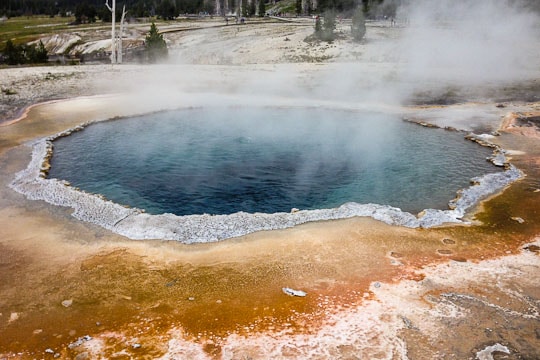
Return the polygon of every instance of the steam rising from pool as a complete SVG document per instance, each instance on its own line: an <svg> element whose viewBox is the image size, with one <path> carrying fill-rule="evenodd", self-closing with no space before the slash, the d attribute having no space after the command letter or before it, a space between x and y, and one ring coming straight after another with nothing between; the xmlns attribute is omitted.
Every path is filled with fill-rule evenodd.
<svg viewBox="0 0 540 360"><path fill-rule="evenodd" d="M56 141L49 177L66 180L85 191L102 194L108 199L156 214L169 213L180 215L202 214L263 213L289 212L292 208L305 209L334 208L348 202L387 204L411 212L418 212L425 208L446 209L458 189L466 187L473 176L484 173L497 172L497 168L485 160L491 151L464 140L463 134L423 128L401 121L394 116L372 113L318 109L243 108L212 108L169 112L93 125L82 131Z"/></svg>
<svg viewBox="0 0 540 360"><path fill-rule="evenodd" d="M333 181L329 196L323 196L323 201L330 201L328 208L320 210L321 202L290 212L292 203L285 202L285 211L273 213L247 212L232 208L228 215L190 215L180 216L169 213L151 215L136 207L127 207L69 185L65 179L46 179L44 175L53 146L53 140L68 135L71 131L37 141L34 145L32 161L26 169L18 174L10 186L31 199L44 200L53 204L72 207L76 218L94 223L133 239L157 239L178 240L186 243L215 241L263 230L281 229L312 221L368 216L390 224L411 227L428 227L454 222L461 223L465 212L482 199L521 177L521 172L510 165L506 171L486 174L485 168L494 171L494 167L485 161L485 152L477 145L465 142L462 134L436 129L425 129L385 115L351 111L340 111L328 109L238 109L225 113L221 107L208 110L186 110L162 113L146 119L160 129L164 129L173 137L153 139L149 132L150 127L141 117L97 124L75 134L80 141L90 129L106 129L90 142L89 146L99 147L102 143L107 150L108 135L119 156L129 156L135 148L150 156L143 162L143 168L163 156L167 165L183 159L175 157L168 158L167 152L155 144L182 148L186 157L197 155L201 149L194 150L189 147L198 142L205 144L203 152L225 159L231 165L241 165L243 171L259 163L259 150L267 156L263 149L277 151L269 159L279 163L284 155L297 154L289 163L295 164L295 171L281 182L298 185L314 179L325 166L331 166L314 195ZM465 188L452 204L452 209L426 209L416 216L391 204L381 204L355 199L360 182L354 183L358 179L376 184L383 180L380 190L387 186L386 192L397 201L401 200L401 193L425 202L437 193L429 182L441 175L445 167L433 168L423 175L419 173L426 164L420 166L408 157L415 153L430 161L456 151L450 163L464 161L465 168L471 166L485 175L473 178L475 185ZM240 153L247 154L244 145L250 145L255 139L264 145L246 149L255 153L255 160L229 159L230 146L234 143L240 146ZM448 190L448 184L455 176L454 172L440 176L443 185L438 188L453 192L443 200L446 204L460 187ZM416 181L427 180L426 196L418 196L419 191L411 191L409 185L417 186ZM398 173L397 177L390 180L379 165L381 164ZM132 183L144 180L150 175L146 172L134 178L128 178ZM140 161L139 157L125 159L121 157L115 164ZM187 173L196 169L201 159L196 158L187 169ZM354 171L341 174L335 171L358 164ZM406 154L401 147L405 142L413 149ZM117 188L116 177L108 177L113 189ZM219 139L216 146L208 146L208 139ZM87 149L80 154L89 158L93 150ZM448 139L455 135L459 138L454 146ZM96 166L81 161L82 169ZM170 174L163 176L166 185L171 182ZM385 126L374 126L372 120L380 123L383 118ZM405 183L396 183L400 177L406 177ZM143 134L136 140L132 137L133 133ZM313 190L311 182L306 188L308 193ZM414 136L404 135L406 127ZM368 191L364 194L377 195L377 191ZM383 146L391 145L391 154ZM174 119L179 114L183 114L183 119ZM276 203L284 202L278 195ZM259 176L255 168L253 178ZM276 127L281 122L287 127ZM230 204L225 203L224 208L231 208ZM206 169L212 160L201 168ZM154 185L142 185L152 189ZM219 143L225 139L232 142ZM232 198L238 189L233 189ZM187 206L185 201L180 208ZM133 141L133 146L126 145Z"/></svg>

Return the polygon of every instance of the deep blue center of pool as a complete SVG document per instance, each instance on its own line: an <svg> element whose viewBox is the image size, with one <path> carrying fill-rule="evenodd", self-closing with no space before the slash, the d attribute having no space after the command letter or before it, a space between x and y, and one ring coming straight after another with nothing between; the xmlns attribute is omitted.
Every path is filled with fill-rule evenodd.
<svg viewBox="0 0 540 360"><path fill-rule="evenodd" d="M449 200L454 198L457 190L468 186L472 177L499 170L485 160L491 151L464 139L461 133L421 127L384 114L323 109L246 108L215 108L174 111L94 124L81 131L55 141L50 177L68 180L71 184L89 192L102 194L115 202L145 209L148 213L199 214L228 214L238 212L287 212L294 208L305 209L332 208L348 202L388 204L414 213L426 208L446 209Z"/></svg>

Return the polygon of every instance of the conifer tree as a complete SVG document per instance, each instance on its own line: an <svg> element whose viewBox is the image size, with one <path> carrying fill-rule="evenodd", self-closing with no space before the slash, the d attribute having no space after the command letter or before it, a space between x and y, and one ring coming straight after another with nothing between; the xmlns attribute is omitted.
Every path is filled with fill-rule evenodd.
<svg viewBox="0 0 540 360"><path fill-rule="evenodd" d="M365 35L366 31L365 19L363 11L361 8L357 8L352 18L351 31L352 36L355 41L359 41L362 40Z"/></svg>
<svg viewBox="0 0 540 360"><path fill-rule="evenodd" d="M264 17L266 12L266 9L264 0L259 0L258 13L259 11L259 17Z"/></svg>
<svg viewBox="0 0 540 360"><path fill-rule="evenodd" d="M46 63L48 60L48 52L45 47L42 41L40 40L35 50L35 58L32 60L37 63Z"/></svg>
<svg viewBox="0 0 540 360"><path fill-rule="evenodd" d="M162 34L159 34L158 30L154 22L152 22L150 30L145 40L145 46L148 62L154 63L158 61L163 60L167 57L168 53L167 46Z"/></svg>
<svg viewBox="0 0 540 360"><path fill-rule="evenodd" d="M255 15L256 13L256 4L255 0L252 0L250 4L249 5L249 15L250 17Z"/></svg>
<svg viewBox="0 0 540 360"><path fill-rule="evenodd" d="M22 63L22 50L20 46L14 45L14 44L11 39L6 42L6 45L4 51L5 62L9 65L16 65Z"/></svg>

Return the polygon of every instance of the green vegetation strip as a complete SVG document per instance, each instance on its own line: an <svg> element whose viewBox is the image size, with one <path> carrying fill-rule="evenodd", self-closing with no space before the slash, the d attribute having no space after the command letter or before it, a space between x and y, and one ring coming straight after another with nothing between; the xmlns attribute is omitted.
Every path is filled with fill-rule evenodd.
<svg viewBox="0 0 540 360"><path fill-rule="evenodd" d="M11 39L14 44L23 44L31 41L36 40L40 37L66 30L73 31L80 29L86 29L90 27L99 27L104 25L102 23L73 25L69 25L76 19L73 17L59 17L39 16L24 16L11 18L0 22L0 49L4 48L7 41Z"/></svg>

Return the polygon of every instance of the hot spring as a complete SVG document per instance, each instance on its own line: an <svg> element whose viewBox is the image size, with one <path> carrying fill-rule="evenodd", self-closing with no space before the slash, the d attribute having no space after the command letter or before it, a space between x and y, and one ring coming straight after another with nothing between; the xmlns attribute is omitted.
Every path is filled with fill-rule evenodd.
<svg viewBox="0 0 540 360"><path fill-rule="evenodd" d="M356 111L314 108L289 108L211 107L198 109L185 109L92 124L81 131L55 140L49 178L62 179L87 192L100 194L117 203L145 210L149 214L170 213L174 215L290 212L294 208L303 210L336 208L348 202L389 205L414 214L426 208L448 210L448 202L456 196L456 191L468 187L472 177L501 171L486 160L492 151L466 140L463 133L423 127L403 121L396 115Z"/></svg>

